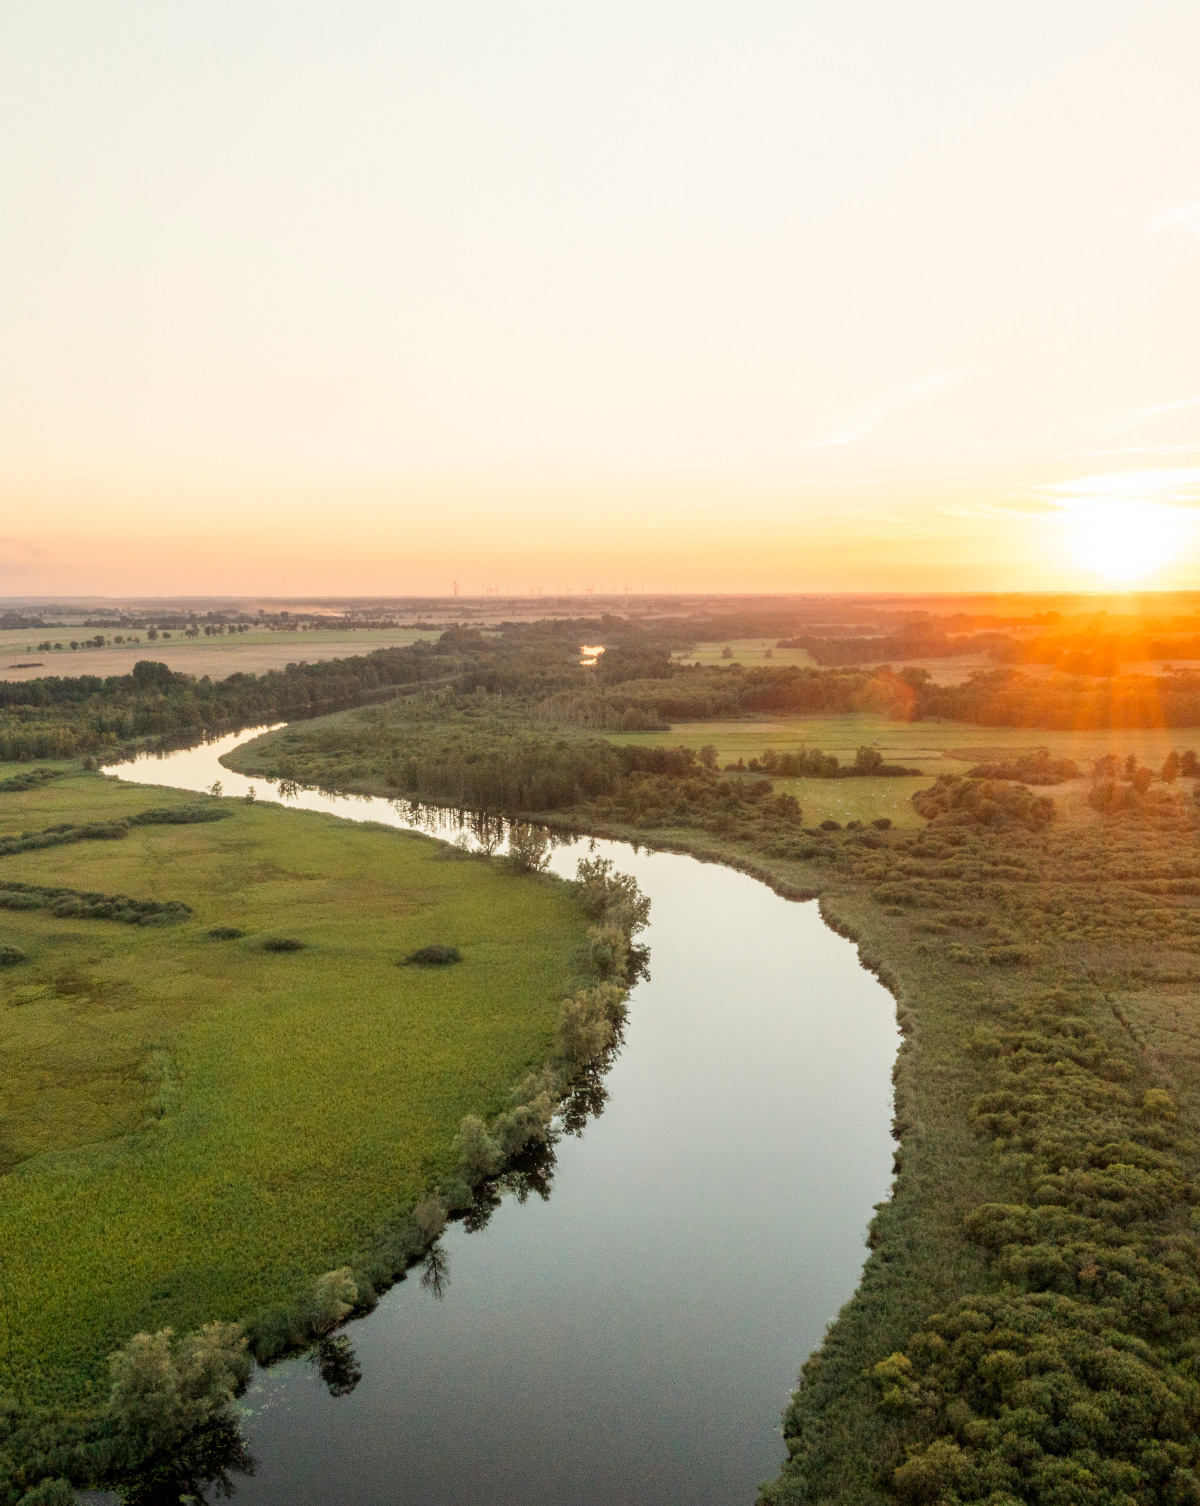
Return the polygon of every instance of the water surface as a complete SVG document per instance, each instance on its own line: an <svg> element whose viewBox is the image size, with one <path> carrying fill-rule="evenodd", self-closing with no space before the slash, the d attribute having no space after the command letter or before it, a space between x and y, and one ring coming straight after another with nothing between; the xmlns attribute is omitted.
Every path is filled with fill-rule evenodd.
<svg viewBox="0 0 1200 1506"><path fill-rule="evenodd" d="M363 1376L351 1394L334 1397L304 1357L260 1373L246 1396L245 1430L258 1472L237 1484L237 1501L295 1506L732 1506L753 1501L755 1484L777 1472L784 1455L778 1420L800 1365L858 1282L871 1207L888 1194L891 1166L891 1069L898 1043L893 999L858 963L855 947L822 924L815 903L788 903L748 876L688 857L581 839L555 849L552 869L570 877L581 854L609 855L652 896L650 978L635 986L624 1047L606 1080L610 1101L579 1137L562 1138L549 1199L507 1197L482 1232L446 1231L449 1282L440 1301L412 1275L388 1292L374 1313L347 1326ZM116 768L121 778L199 790L220 779L226 794L282 799L277 787L229 772L217 760L253 731ZM435 826L449 839L462 834L457 817L388 801L298 791L285 804L399 826Z"/></svg>

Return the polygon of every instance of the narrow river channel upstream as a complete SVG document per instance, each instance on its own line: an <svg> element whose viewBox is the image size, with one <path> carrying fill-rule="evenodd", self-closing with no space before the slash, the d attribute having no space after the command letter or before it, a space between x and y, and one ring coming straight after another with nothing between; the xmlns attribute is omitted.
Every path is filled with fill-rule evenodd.
<svg viewBox="0 0 1200 1506"><path fill-rule="evenodd" d="M891 1070L899 1040L892 997L859 963L855 947L822 924L816 904L787 902L747 875L683 856L583 838L555 847L552 870L571 878L581 855L608 855L652 897L649 976L634 987L624 1046L605 1081L610 1099L579 1137L561 1138L549 1199L507 1197L482 1231L447 1228L448 1282L439 1300L412 1274L384 1296L374 1313L347 1326L363 1378L349 1394L334 1397L304 1356L259 1372L244 1399L244 1431L257 1471L236 1481L236 1501L256 1506L747 1506L784 1459L779 1417L800 1365L859 1281L871 1208L888 1195L891 1173ZM110 770L121 779L201 791L220 781L225 795L281 801L277 786L235 775L218 760L259 729ZM458 816L376 798L339 797L301 789L284 804L459 838Z"/></svg>

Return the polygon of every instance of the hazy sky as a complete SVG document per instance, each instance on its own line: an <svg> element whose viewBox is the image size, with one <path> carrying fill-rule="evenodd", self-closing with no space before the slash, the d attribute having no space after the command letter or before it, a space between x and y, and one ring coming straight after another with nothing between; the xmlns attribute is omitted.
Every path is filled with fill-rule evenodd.
<svg viewBox="0 0 1200 1506"><path fill-rule="evenodd" d="M532 589L900 589L1200 583L1200 4L955 0L948 4L562 0L546 3L21 3L0 3L0 594L225 592L394 593Z"/></svg>

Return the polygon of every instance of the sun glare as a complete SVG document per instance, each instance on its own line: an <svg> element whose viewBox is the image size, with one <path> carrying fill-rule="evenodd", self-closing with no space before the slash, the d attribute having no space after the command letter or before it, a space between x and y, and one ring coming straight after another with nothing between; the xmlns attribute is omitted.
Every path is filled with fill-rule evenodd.
<svg viewBox="0 0 1200 1506"><path fill-rule="evenodd" d="M1179 509L1158 504L1107 500L1094 500L1071 507L1067 525L1067 544L1077 564L1090 573L1114 582L1142 580L1175 561L1189 531L1189 518Z"/></svg>

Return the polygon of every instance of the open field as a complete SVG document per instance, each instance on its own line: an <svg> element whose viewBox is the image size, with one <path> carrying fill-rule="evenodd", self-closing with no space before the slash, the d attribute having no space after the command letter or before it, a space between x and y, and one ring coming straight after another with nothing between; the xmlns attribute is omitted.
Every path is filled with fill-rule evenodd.
<svg viewBox="0 0 1200 1506"><path fill-rule="evenodd" d="M1157 769L1172 749L1200 748L1200 734L1183 729L1062 732L1038 729L1013 729L940 722L903 723L865 712L830 716L794 717L744 721L678 723L667 732L606 733L611 742L638 746L716 746L719 766L759 756L767 747L783 752L808 748L836 754L843 763L852 761L858 746L875 746L887 761L923 769L922 778L776 779L776 787L794 795L801 804L806 822L833 818L842 821L888 816L903 827L925 824L911 806L911 795L940 773L964 774L978 762L1047 748L1054 758L1072 757L1087 774L1094 760L1107 753L1134 754L1143 762ZM1074 806L1082 799L1082 785L1056 786L1056 796Z"/></svg>
<svg viewBox="0 0 1200 1506"><path fill-rule="evenodd" d="M121 840L92 840L0 857L0 880L185 901L194 913L178 925L150 926L0 909L0 944L18 947L28 959L0 971L0 1246L2 1265L0 1388L27 1402L94 1402L108 1352L140 1328L183 1330L295 1300L319 1272L347 1262L450 1168L450 1142L464 1113L496 1113L514 1083L549 1054L562 994L571 984L587 921L571 889L548 877L523 877L412 835L232 800L219 804L224 819L194 825L132 825ZM199 797L72 774L31 791L0 794L0 838L57 824L126 820L149 809L204 804ZM396 966L412 950L432 942L459 946L463 963L443 970ZM283 936L304 943L295 953L265 951L264 939ZM209 937L218 925L245 931L234 940Z"/></svg>
<svg viewBox="0 0 1200 1506"><path fill-rule="evenodd" d="M736 664L746 668L793 666L817 667L816 661L804 649L782 649L775 646L777 639L763 638L733 638L720 642L698 643L689 651L672 655L679 663L706 667L727 668ZM979 654L971 654L945 658L895 658L885 661L864 660L864 667L876 667L886 661L896 667L907 666L925 668L937 683L953 684L965 679L975 670L996 667L992 661ZM724 658L725 647L733 650L730 658Z"/></svg>
<svg viewBox="0 0 1200 1506"><path fill-rule="evenodd" d="M257 674L303 660L311 662L368 654L376 649L407 646L417 641L431 641L439 635L414 629L278 631L255 628L247 633L189 639L178 631L161 634L153 643L141 632L140 643L69 649L69 642L93 635L96 629L44 629L0 631L0 680L24 681L48 675L127 675L138 660L150 659L167 664L173 671L218 679L237 672ZM36 651L36 643L48 639L65 644L61 650Z"/></svg>
<svg viewBox="0 0 1200 1506"><path fill-rule="evenodd" d="M733 638L720 642L696 643L690 651L672 654L673 658L683 664L695 664L708 667L727 667L735 663L744 667L815 666L815 662L806 651L799 649L780 649L775 647L776 639L766 638ZM723 657L725 647L732 649L732 657L727 659Z"/></svg>

